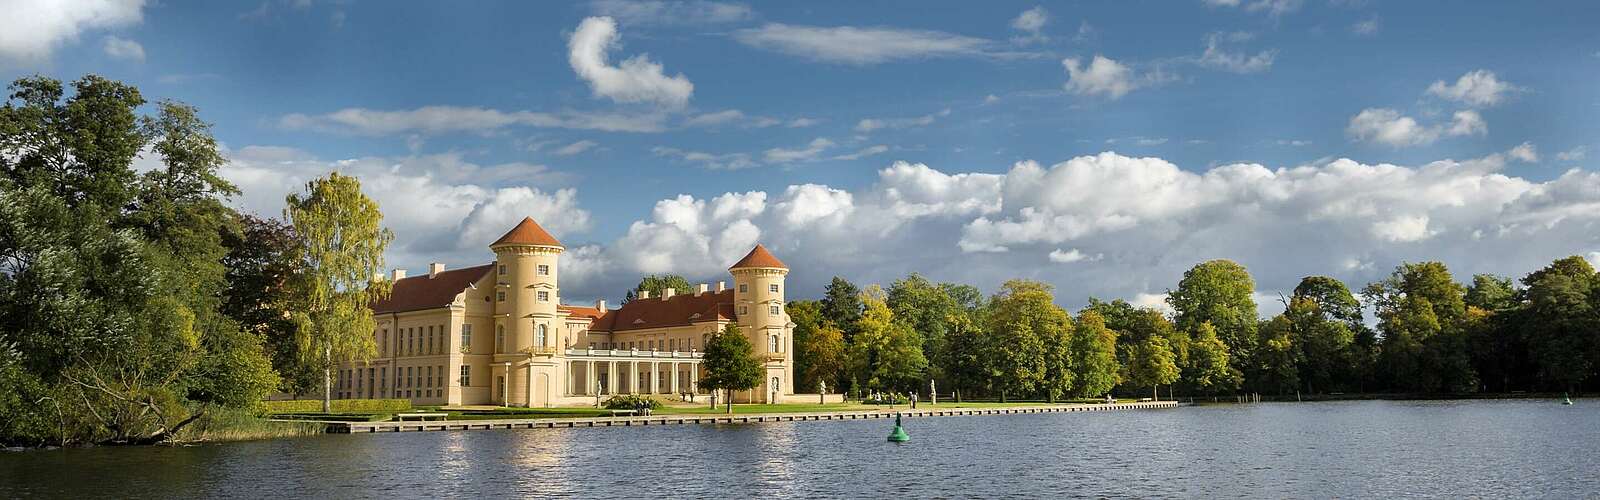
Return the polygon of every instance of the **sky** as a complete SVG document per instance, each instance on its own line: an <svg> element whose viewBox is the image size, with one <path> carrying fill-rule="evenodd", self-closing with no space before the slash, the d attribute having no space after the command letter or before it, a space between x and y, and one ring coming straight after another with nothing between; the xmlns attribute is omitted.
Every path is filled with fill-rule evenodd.
<svg viewBox="0 0 1600 500"><path fill-rule="evenodd" d="M1229 258L1249 267L1265 314L1306 275L1331 275L1359 288L1408 261L1441 260L1464 282L1477 272L1519 277L1568 254L1600 261L1600 56L1600 4L1585 1L1513 2L1334 0L1198 0L1103 2L777 2L643 1L446 3L297 0L255 2L0 0L0 78L42 74L68 81L92 73L134 84L151 100L170 99L197 105L231 158L221 174L244 190L231 204L265 216L281 216L284 195L333 170L359 177L396 235L387 262L417 273L436 260L454 268L492 261L487 244L530 215L564 242L561 298L571 304L618 297L645 273L679 273L698 283L730 279L724 270L759 241L790 265L790 298L818 297L831 276L886 285L912 271L993 291L1008 278L1029 278L1054 284L1060 304L1073 309L1096 297L1156 306L1189 267L1209 259Z"/></svg>

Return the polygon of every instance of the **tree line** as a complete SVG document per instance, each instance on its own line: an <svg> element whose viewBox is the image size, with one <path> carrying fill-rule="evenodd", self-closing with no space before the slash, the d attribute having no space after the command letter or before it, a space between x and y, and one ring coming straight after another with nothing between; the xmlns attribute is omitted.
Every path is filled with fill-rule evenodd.
<svg viewBox="0 0 1600 500"><path fill-rule="evenodd" d="M271 391L300 393L329 388L330 370L337 362L373 356L371 301L387 293L387 284L371 278L383 268L382 254L391 236L381 226L381 215L354 178L333 173L285 199L285 219L267 219L237 212L226 203L240 191L217 173L227 159L194 107L174 101L155 102L151 116L139 113L148 101L133 86L91 75L67 84L45 77L22 78L9 85L10 95L0 108L0 445L30 445L87 443L136 444L173 440L187 429L205 426L219 412L252 412ZM155 167L135 168L138 158L157 161Z"/></svg>
<svg viewBox="0 0 1600 500"><path fill-rule="evenodd" d="M1122 395L1156 395L1162 386L1176 395L1209 396L1246 392L1267 394L1390 393L1419 394L1593 390L1600 381L1600 276L1581 256L1562 258L1519 279L1479 274L1468 284L1458 283L1441 262L1402 263L1388 276L1354 293L1344 282L1327 276L1307 276L1281 302L1285 311L1268 319L1258 317L1254 280L1243 266L1228 260L1205 261L1186 272L1165 300L1171 311L1094 298L1075 315L1056 305L1050 284L1012 279L987 298L971 285L932 282L917 273L896 281L886 291L875 285L862 289L836 276L820 300L794 300L787 305L794 322L799 390L814 391L822 384L859 391L927 391L931 379L943 393L955 392L969 397L1058 399Z"/></svg>

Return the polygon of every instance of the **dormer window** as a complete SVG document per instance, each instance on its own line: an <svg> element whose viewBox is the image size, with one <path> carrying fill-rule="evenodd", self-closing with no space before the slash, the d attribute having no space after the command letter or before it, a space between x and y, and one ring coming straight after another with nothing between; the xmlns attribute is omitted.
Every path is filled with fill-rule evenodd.
<svg viewBox="0 0 1600 500"><path fill-rule="evenodd" d="M536 268L536 274L539 276L549 276L549 266L540 264Z"/></svg>

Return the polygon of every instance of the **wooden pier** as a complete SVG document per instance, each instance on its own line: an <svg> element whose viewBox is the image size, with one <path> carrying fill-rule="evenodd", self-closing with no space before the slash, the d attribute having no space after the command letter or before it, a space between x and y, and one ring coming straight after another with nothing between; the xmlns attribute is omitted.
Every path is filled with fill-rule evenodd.
<svg viewBox="0 0 1600 500"><path fill-rule="evenodd" d="M749 414L703 414L603 417L554 417L546 418L440 421L324 422L328 433L367 433L390 432L468 430L591 427L696 424L732 424L801 421L847 420L893 418L897 413L907 418L926 417L974 416L1176 408L1180 404L1172 401L1102 404L1063 404L1044 406L1027 406L984 408L911 409Z"/></svg>

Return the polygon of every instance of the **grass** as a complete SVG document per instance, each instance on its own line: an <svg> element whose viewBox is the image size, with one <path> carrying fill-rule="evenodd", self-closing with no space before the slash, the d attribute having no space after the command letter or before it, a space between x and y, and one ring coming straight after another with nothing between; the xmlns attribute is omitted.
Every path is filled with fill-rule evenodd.
<svg viewBox="0 0 1600 500"><path fill-rule="evenodd" d="M320 434L324 431L323 424L307 422L280 422L257 416L250 411L239 409L213 409L202 419L178 432L175 441L181 443L242 441L301 436Z"/></svg>

